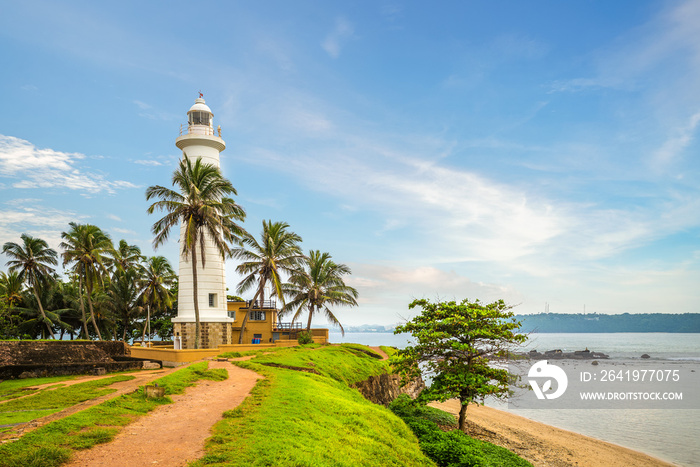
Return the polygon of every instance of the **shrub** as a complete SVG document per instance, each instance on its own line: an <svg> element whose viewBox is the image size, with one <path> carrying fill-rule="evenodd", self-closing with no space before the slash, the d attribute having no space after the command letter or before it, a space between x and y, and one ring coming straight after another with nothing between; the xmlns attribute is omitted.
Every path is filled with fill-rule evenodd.
<svg viewBox="0 0 700 467"><path fill-rule="evenodd" d="M298 336L298 343L301 345L312 344L313 342L313 338L310 332L300 332Z"/></svg>
<svg viewBox="0 0 700 467"><path fill-rule="evenodd" d="M402 394L395 399L388 407L397 415L402 418L410 417L423 419L431 421L443 427L456 427L457 423L454 415L436 408L430 407L420 402L413 400L407 394Z"/></svg>
<svg viewBox="0 0 700 467"><path fill-rule="evenodd" d="M455 426L456 422L454 416L441 410L426 406L420 402L413 400L408 395L400 395L388 406L396 415L403 419L419 440L421 450L440 467L476 467L531 466L531 464L504 448L474 439L459 430L443 431L438 425L447 426Z"/></svg>

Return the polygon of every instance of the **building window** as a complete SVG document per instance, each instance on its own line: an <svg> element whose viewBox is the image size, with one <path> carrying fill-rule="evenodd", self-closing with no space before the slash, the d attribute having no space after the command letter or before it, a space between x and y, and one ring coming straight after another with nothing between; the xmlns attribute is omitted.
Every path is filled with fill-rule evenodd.
<svg viewBox="0 0 700 467"><path fill-rule="evenodd" d="M236 311L234 310L232 311L228 311L228 317L235 320L236 316Z"/></svg>
<svg viewBox="0 0 700 467"><path fill-rule="evenodd" d="M266 319L264 311L251 311L249 317L250 320L257 321L263 321Z"/></svg>
<svg viewBox="0 0 700 467"><path fill-rule="evenodd" d="M209 297L209 307L216 307L217 305L217 294L214 294L210 293L208 297Z"/></svg>

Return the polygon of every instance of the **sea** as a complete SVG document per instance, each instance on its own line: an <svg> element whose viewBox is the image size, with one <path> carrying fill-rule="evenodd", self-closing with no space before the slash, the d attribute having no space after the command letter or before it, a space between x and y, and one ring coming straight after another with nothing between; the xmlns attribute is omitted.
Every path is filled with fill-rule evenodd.
<svg viewBox="0 0 700 467"><path fill-rule="evenodd" d="M700 409L515 409L502 402L486 400L487 405L540 422L640 451L680 466L700 466ZM558 349L569 352L587 349L609 355L611 361L632 365L641 361L641 355L646 354L650 356L645 362L680 365L687 370L700 372L700 334L696 333L544 333L529 335L528 341L519 351L527 352L533 349L542 352ZM384 345L402 348L410 344L410 336L387 333L347 333L343 336L336 332L330 332L330 341L334 343L357 343L374 346Z"/></svg>

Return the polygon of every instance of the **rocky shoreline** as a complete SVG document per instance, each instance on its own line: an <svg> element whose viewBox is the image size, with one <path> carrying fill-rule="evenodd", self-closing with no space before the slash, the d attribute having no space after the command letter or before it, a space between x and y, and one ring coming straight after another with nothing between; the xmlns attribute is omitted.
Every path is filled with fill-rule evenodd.
<svg viewBox="0 0 700 467"><path fill-rule="evenodd" d="M534 349L527 353L521 354L519 355L525 356L531 359L575 359L579 360L598 359L609 359L609 355L600 352L590 351L587 347L584 351L565 352L560 349L546 351L541 353Z"/></svg>

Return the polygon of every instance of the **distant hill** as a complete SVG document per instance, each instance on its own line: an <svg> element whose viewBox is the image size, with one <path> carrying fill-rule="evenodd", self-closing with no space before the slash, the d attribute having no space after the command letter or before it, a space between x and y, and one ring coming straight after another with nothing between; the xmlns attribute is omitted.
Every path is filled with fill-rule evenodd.
<svg viewBox="0 0 700 467"><path fill-rule="evenodd" d="M700 313L672 314L655 313L649 314L632 314L628 313L616 315L594 314L575 314L541 313L532 315L516 315L516 319L522 323L521 330L527 332L550 333L602 333L625 332L657 332L680 333L700 333Z"/></svg>
<svg viewBox="0 0 700 467"><path fill-rule="evenodd" d="M346 333L348 332L352 333L356 332L371 333L393 333L394 329L394 326L376 325L377 324L371 325L364 324L359 326L345 326L344 328Z"/></svg>

